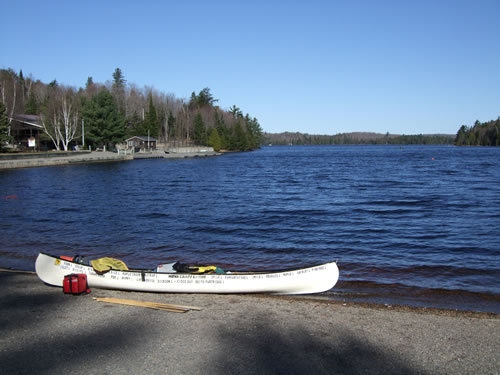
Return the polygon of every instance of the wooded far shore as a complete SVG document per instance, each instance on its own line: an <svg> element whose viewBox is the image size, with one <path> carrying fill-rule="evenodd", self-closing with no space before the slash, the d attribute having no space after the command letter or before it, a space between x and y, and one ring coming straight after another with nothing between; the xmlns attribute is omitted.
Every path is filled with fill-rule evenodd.
<svg viewBox="0 0 500 375"><path fill-rule="evenodd" d="M30 76L24 77L22 70L18 73L10 69L0 69L0 152L63 150L98 148L116 149L116 145L134 137L146 138L147 142L176 143L213 147L216 152L221 150L236 151L249 151L268 144L285 145L395 144L399 145L418 144L442 145L447 144L478 146L500 146L500 118L482 123L477 120L473 126L462 125L455 134L429 134L407 135L361 132L341 133L334 135L314 135L296 132L264 133L259 121L235 105L229 108L220 108L208 86L197 93L193 91L189 99L177 98L174 94L160 92L151 87L140 88L127 82L121 68L116 68L112 75L112 80L97 84L90 75L84 87L78 88L64 85L54 80L47 84Z"/></svg>
<svg viewBox="0 0 500 375"><path fill-rule="evenodd" d="M263 144L282 145L344 145L367 144L387 144L408 145L412 144L419 145L442 145L455 143L455 136L443 134L425 135L410 135L386 134L366 132L360 132L342 133L334 135L313 135L305 133L295 132L284 132L282 133L264 133L262 137Z"/></svg>
<svg viewBox="0 0 500 375"><path fill-rule="evenodd" d="M456 135L450 134L421 134L415 135L385 134L369 132L359 132L341 133L334 135L313 135L305 133L296 132L270 133L264 133L262 137L263 144L284 145L336 145L359 144L382 144L405 145L443 145L472 146L500 146L500 116L498 119L482 123L477 120L473 126L462 125Z"/></svg>

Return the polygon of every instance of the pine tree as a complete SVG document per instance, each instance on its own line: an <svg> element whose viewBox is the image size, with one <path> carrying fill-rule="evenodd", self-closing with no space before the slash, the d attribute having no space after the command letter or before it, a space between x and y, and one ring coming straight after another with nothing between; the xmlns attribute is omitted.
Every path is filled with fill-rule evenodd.
<svg viewBox="0 0 500 375"><path fill-rule="evenodd" d="M120 68L116 68L112 76L113 78L113 89L117 89L120 90L125 88L125 85L126 81L124 78L124 76Z"/></svg>
<svg viewBox="0 0 500 375"><path fill-rule="evenodd" d="M240 121L238 121L235 126L232 139L231 146L233 150L241 151L245 151L249 149L248 142L247 134L246 133L242 126Z"/></svg>
<svg viewBox="0 0 500 375"><path fill-rule="evenodd" d="M259 148L262 142L262 129L256 118L251 118L247 113L246 120L246 127L248 138L248 145L250 149L254 149Z"/></svg>
<svg viewBox="0 0 500 375"><path fill-rule="evenodd" d="M210 135L208 141L209 146L212 146L216 152L220 151L221 147L221 140L218 132L216 128L212 128L210 132Z"/></svg>
<svg viewBox="0 0 500 375"><path fill-rule="evenodd" d="M206 128L202 117L200 113L198 113L195 118L194 121L193 141L197 144L200 145L206 145L207 143Z"/></svg>
<svg viewBox="0 0 500 375"><path fill-rule="evenodd" d="M170 110L168 117L167 124L168 122L168 138L170 139L174 138L174 140L177 136L176 121L176 119Z"/></svg>
<svg viewBox="0 0 500 375"><path fill-rule="evenodd" d="M195 92L193 91L191 95L190 100L188 104L188 108L191 110L193 110L197 108L198 104L198 98Z"/></svg>
<svg viewBox="0 0 500 375"><path fill-rule="evenodd" d="M32 90L29 95L28 100L25 107L25 113L31 115L38 115L39 113L39 107L37 99Z"/></svg>
<svg viewBox="0 0 500 375"><path fill-rule="evenodd" d="M92 99L86 102L83 113L86 126L86 140L96 147L106 145L111 146L124 140L125 134L125 129L124 120L115 103L111 94L107 90L103 90L99 94L95 95Z"/></svg>
<svg viewBox="0 0 500 375"><path fill-rule="evenodd" d="M126 81L122 72L120 68L116 68L113 74L112 94L116 101L118 109L124 116L125 113L125 85Z"/></svg>
<svg viewBox="0 0 500 375"><path fill-rule="evenodd" d="M138 114L134 111L135 112L131 116L126 119L126 131L127 137L138 136L142 136L145 134L147 134L147 130L145 130L144 122L143 121Z"/></svg>
<svg viewBox="0 0 500 375"><path fill-rule="evenodd" d="M197 97L197 103L200 108L204 106L214 105L213 104L219 100L215 99L214 98L212 94L211 95L210 89L207 87L200 91L200 92Z"/></svg>
<svg viewBox="0 0 500 375"><path fill-rule="evenodd" d="M147 133L149 130L149 134L151 137L158 138L159 132L159 123L157 115L156 109L153 102L152 94L150 91L148 99L149 103L149 109L145 117L144 124L146 132ZM147 134L143 134L143 135L147 135Z"/></svg>
<svg viewBox="0 0 500 375"><path fill-rule="evenodd" d="M19 83L20 90L21 94L19 100L20 98L20 108L24 109L26 98L25 100L26 94L26 83L23 75L22 68L19 73L18 79Z"/></svg>
<svg viewBox="0 0 500 375"><path fill-rule="evenodd" d="M89 76L86 83L86 90L88 90L90 86L94 85L93 78L94 77Z"/></svg>
<svg viewBox="0 0 500 375"><path fill-rule="evenodd" d="M230 148L229 141L230 137L229 135L229 131L226 126L223 118L219 113L219 111L215 111L215 124L221 143L221 149L228 149Z"/></svg>

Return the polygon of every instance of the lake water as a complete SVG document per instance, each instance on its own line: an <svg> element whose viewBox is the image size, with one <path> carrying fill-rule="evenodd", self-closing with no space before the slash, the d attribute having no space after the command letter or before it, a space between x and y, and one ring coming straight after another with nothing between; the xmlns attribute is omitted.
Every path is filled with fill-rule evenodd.
<svg viewBox="0 0 500 375"><path fill-rule="evenodd" d="M500 148L460 148L449 146L283 146L263 148L254 152L228 154L220 157L173 160L159 159L0 171L0 266L32 270L39 251L62 255L81 254L118 257L130 265L152 267L159 263L178 260L188 263L213 263L229 268L278 268L338 260L340 283L321 298L496 312L500 314Z"/></svg>

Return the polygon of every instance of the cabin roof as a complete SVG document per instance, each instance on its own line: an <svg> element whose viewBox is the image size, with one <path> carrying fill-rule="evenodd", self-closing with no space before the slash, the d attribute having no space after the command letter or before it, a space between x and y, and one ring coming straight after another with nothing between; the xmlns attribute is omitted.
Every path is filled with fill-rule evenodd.
<svg viewBox="0 0 500 375"><path fill-rule="evenodd" d="M146 136L134 136L125 140L127 141L135 139L138 139L144 141L154 142L157 141L155 138Z"/></svg>
<svg viewBox="0 0 500 375"><path fill-rule="evenodd" d="M38 128L42 128L41 122L40 120L40 116L36 115L20 114L15 114L17 115L13 115L12 120L28 125L33 126Z"/></svg>

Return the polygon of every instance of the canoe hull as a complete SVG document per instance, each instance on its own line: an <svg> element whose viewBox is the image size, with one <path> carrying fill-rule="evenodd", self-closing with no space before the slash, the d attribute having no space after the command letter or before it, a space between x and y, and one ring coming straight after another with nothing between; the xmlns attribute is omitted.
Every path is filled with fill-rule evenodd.
<svg viewBox="0 0 500 375"><path fill-rule="evenodd" d="M237 274L208 274L202 275L178 273L165 273L135 270L127 271L110 271L100 276L89 266L79 264L46 254L40 253L36 261L35 267L38 277L44 282L50 285L62 287L64 276L73 273L83 273L87 275L89 287L109 289L148 292L179 293L257 293L284 294L307 294L324 292L334 287L339 278L339 271L335 262L305 268L266 273L261 272Z"/></svg>

